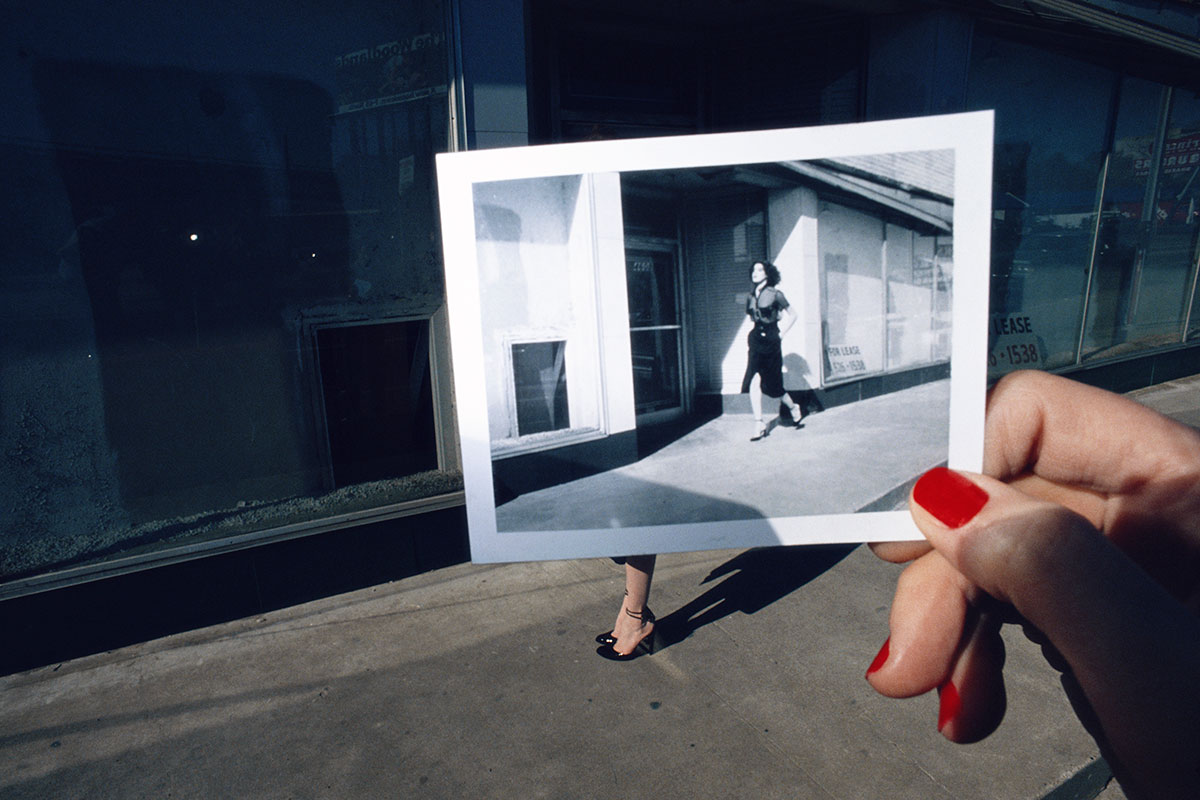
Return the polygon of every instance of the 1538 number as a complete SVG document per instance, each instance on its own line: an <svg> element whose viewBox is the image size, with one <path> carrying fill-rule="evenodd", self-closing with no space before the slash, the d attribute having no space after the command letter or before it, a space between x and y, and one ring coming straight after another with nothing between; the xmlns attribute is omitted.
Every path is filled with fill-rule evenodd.
<svg viewBox="0 0 1200 800"><path fill-rule="evenodd" d="M1036 344L1011 344L995 349L989 353L989 366L996 366L1001 363L1014 367L1018 366L1035 365L1040 362L1039 352Z"/></svg>

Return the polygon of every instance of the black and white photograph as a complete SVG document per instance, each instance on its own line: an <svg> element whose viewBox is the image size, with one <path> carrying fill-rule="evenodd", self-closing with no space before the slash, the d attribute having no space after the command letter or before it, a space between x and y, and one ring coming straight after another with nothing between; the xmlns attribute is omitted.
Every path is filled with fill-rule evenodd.
<svg viewBox="0 0 1200 800"><path fill-rule="evenodd" d="M661 552L720 547L914 538L906 507L908 490L919 475L937 465L979 468L984 377L976 367L985 345L988 196L971 190L990 168L990 120L986 113L871 124L656 140L609 141L441 156L438 163L447 264L447 289L473 560L487 561Z"/></svg>

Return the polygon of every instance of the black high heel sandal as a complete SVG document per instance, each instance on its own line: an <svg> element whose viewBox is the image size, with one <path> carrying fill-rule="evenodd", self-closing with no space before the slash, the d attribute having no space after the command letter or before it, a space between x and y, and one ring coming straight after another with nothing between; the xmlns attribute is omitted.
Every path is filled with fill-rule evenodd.
<svg viewBox="0 0 1200 800"><path fill-rule="evenodd" d="M600 634L595 637L595 642L604 645L610 645L615 644L616 638L612 635L614 630L610 630ZM648 607L645 608L645 613L649 614L649 620L653 621L656 619Z"/></svg>
<svg viewBox="0 0 1200 800"><path fill-rule="evenodd" d="M797 405L790 408L790 415L792 426L798 429L803 427L804 414L800 406Z"/></svg>
<svg viewBox="0 0 1200 800"><path fill-rule="evenodd" d="M597 637L598 643L602 637L612 640L607 642L603 642L595 653L605 659L619 662L630 661L642 655L652 655L659 647L659 632L656 625L652 632L642 639L630 653L620 653L615 650L615 641L610 632ZM624 612L631 617L646 622L653 623L657 620L648 608L643 608L641 612L634 612L626 608Z"/></svg>

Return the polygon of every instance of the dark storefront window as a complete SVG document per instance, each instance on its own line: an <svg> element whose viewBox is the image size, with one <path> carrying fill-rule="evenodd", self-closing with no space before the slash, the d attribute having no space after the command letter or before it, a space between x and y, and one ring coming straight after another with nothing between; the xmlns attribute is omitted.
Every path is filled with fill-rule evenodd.
<svg viewBox="0 0 1200 800"><path fill-rule="evenodd" d="M1200 205L1200 104L1194 92L1143 77L1122 74L1129 64L1091 54L1085 58L981 32L975 36L968 92L968 108L996 108L992 289L993 343L993 375L1020 366L1063 368L1181 344L1193 315ZM997 352L1009 352L1010 345L1037 356L1017 363L997 363Z"/></svg>
<svg viewBox="0 0 1200 800"><path fill-rule="evenodd" d="M1140 216L1140 231L1142 235L1132 267L1131 285L1123 320L1122 339L1143 348L1175 343L1180 340L1192 288L1196 258L1197 232L1200 227L1200 135L1200 102L1194 93L1177 90L1171 93L1169 112L1156 164L1149 164L1147 200Z"/></svg>
<svg viewBox="0 0 1200 800"><path fill-rule="evenodd" d="M1183 276L1184 295L1186 302L1181 311L1187 323L1187 339L1195 338L1200 329L1200 310L1195 301L1200 260L1200 155L1200 92L1177 89L1172 94L1171 111L1163 149L1162 186L1159 193L1161 210L1156 217L1162 226L1160 236L1171 241L1163 244L1163 249L1173 249L1178 253L1177 260L1188 264ZM1170 284L1180 276L1167 279Z"/></svg>
<svg viewBox="0 0 1200 800"><path fill-rule="evenodd" d="M360 3L330 11L301 5L275 16L240 0L199 7L96 8L91 14L55 1L30 8L0 35L17 68L4 73L6 105L0 132L0 581L90 561L320 520L332 514L458 490L451 419L435 421L444 405L429 365L439 357L442 282L432 187L434 151L447 149L447 44L441 0ZM378 437L363 429L366 414L376 414ZM338 491L365 481L371 490Z"/></svg>
<svg viewBox="0 0 1200 800"><path fill-rule="evenodd" d="M548 63L559 79L553 83L556 93L552 136L563 141L635 137L694 132L700 125L699 85L701 56L693 38L670 33L652 34L640 30L612 31L564 21L547 44Z"/></svg>
<svg viewBox="0 0 1200 800"><path fill-rule="evenodd" d="M1074 363L1093 237L1098 181L1103 161L1110 103L1115 77L1111 71L1054 53L980 34L974 44L968 93L969 109L996 108L992 260L992 315L1028 317L1041 348L1042 368L1059 367Z"/></svg>
<svg viewBox="0 0 1200 800"><path fill-rule="evenodd" d="M1156 143L1167 90L1163 86L1147 81L1128 79L1122 82L1112 149L1103 181L1104 189L1089 299L1087 320L1081 352L1083 358L1096 358L1134 348L1128 343L1135 268L1149 231L1146 216L1148 210L1153 217L1152 205L1147 205L1147 193L1151 188L1149 177L1156 172Z"/></svg>

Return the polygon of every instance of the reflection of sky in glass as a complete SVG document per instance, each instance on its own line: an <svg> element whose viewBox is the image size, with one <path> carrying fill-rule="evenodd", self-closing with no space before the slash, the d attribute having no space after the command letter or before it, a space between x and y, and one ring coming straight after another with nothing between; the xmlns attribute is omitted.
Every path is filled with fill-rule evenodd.
<svg viewBox="0 0 1200 800"><path fill-rule="evenodd" d="M1197 174L1200 169L1200 100L1195 93L1178 90L1173 95L1166 139L1164 146L1162 172L1162 198L1181 202L1186 196L1195 197L1200 186L1200 178ZM1193 202L1193 216L1195 211Z"/></svg>
<svg viewBox="0 0 1200 800"><path fill-rule="evenodd" d="M1109 110L1116 77L1112 71L1024 45L980 35L975 40L968 89L969 109L996 108L994 221L992 243L992 273L1004 277L992 299L992 314L1020 313L1031 321L1039 352L1040 366L1053 368L1073 361L1093 234L1097 184L1102 165Z"/></svg>
<svg viewBox="0 0 1200 800"><path fill-rule="evenodd" d="M1122 83L1120 104L1116 123L1113 149L1114 153L1106 187L1106 203L1140 203L1144 200L1145 183L1150 171L1155 136L1163 92L1163 86L1144 80L1127 78Z"/></svg>
<svg viewBox="0 0 1200 800"><path fill-rule="evenodd" d="M0 92L6 98L4 114L0 114L0 137L39 141L49 138L40 118L32 74L39 62L68 62L85 81L94 70L138 76L203 76L226 83L239 76L255 88L283 76L331 98L337 93L336 57L361 48L441 29L441 3L432 0L386 3L373 0L332 5L307 4L302 12L245 0L225 0L193 6L185 4L149 4L130 0L102 3L62 0L47 4L23 4L19 14L6 14L0 33ZM292 113L297 129L312 122L283 103L279 113ZM144 137L152 137L163 120L141 120ZM156 140L165 151L174 131L165 131Z"/></svg>
<svg viewBox="0 0 1200 800"><path fill-rule="evenodd" d="M1098 67L1023 45L980 35L976 40L968 90L967 110L995 108L998 182L1013 170L1024 173L1010 186L997 185L998 193L1010 192L1022 202L1037 207L1089 207L1094 201L1096 176L1104 143L1106 116L1113 83L1113 73ZM1022 171L1018 160L1027 159Z"/></svg>
<svg viewBox="0 0 1200 800"><path fill-rule="evenodd" d="M1169 135L1176 135L1195 132L1200 129L1200 93L1189 92L1184 90L1176 90L1173 95L1172 107L1169 125Z"/></svg>

